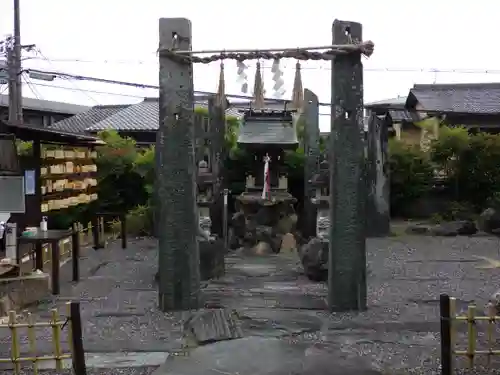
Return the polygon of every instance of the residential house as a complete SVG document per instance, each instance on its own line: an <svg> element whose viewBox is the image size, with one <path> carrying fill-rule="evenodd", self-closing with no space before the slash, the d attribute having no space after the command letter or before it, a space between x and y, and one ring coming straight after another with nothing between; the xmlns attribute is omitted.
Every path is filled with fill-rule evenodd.
<svg viewBox="0 0 500 375"><path fill-rule="evenodd" d="M91 107L52 101L24 97L23 100L23 117L25 125L40 127L48 127L57 122L88 110ZM0 94L0 121L8 121L9 105L9 100L8 95Z"/></svg>
<svg viewBox="0 0 500 375"><path fill-rule="evenodd" d="M117 131L123 136L131 137L136 140L138 144L143 145L154 144L156 139L156 132L159 126L159 109L158 98L145 98L143 101L136 104L100 106L93 107L84 112L67 119L60 121L52 126L55 129L76 133L82 133L95 134L103 130L112 129ZM234 116L241 116L240 112L236 109L230 107L226 112L227 115ZM207 102L201 100L195 103L195 107L208 108Z"/></svg>
<svg viewBox="0 0 500 375"><path fill-rule="evenodd" d="M417 114L419 118L437 116L441 119L443 124L454 126L464 126L468 128L472 131L482 131L492 133L500 133L500 83L462 83L460 84L416 84L410 91L405 104L405 108L409 111Z"/></svg>
<svg viewBox="0 0 500 375"><path fill-rule="evenodd" d="M365 104L365 121L368 122L369 116L373 113L379 115L389 115L392 120L392 125L389 130L389 136L410 143L419 143L421 139L421 129L413 123L418 119L417 116L406 108L407 96L399 96L396 98L378 101Z"/></svg>

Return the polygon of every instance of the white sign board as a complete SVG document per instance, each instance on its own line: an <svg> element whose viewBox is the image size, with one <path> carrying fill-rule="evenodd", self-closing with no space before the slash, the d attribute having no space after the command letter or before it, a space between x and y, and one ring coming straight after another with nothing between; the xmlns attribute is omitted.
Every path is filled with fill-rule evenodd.
<svg viewBox="0 0 500 375"><path fill-rule="evenodd" d="M0 176L0 212L17 213L25 213L25 193L24 176Z"/></svg>

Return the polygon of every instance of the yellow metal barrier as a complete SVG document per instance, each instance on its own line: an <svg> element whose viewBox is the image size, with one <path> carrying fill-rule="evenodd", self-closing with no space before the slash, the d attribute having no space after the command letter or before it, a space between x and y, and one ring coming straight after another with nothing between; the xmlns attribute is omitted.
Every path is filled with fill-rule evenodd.
<svg viewBox="0 0 500 375"><path fill-rule="evenodd" d="M33 374L37 375L39 372L39 363L45 361L54 361L56 371L63 371L63 360L71 360L75 375L86 375L86 369L83 348L80 309L79 303L75 302L67 303L67 316L61 317L57 309L51 309L51 319L46 322L36 322L33 314L29 313L24 317L26 322L20 322L21 316L17 315L13 310L9 312L7 324L0 324L0 329L6 329L10 330L11 347L11 354L10 358L0 358L0 363L12 363L14 368L14 374L19 375L21 372L23 363L31 363ZM53 346L53 350L52 355L37 355L37 337L36 339L37 328L46 328L50 327L52 332L51 339ZM27 356L23 356L20 343L24 340L20 333L23 328L27 330L28 351ZM62 342L62 332L66 329L70 350L68 353L64 352Z"/></svg>
<svg viewBox="0 0 500 375"><path fill-rule="evenodd" d="M495 305L489 302L486 307L486 315L478 315L476 305L470 304L467 309L467 314L461 316L457 314L456 299L447 295L441 295L440 299L441 331L441 359L442 375L450 375L453 373L454 359L457 356L467 357L468 368L473 368L475 364L475 360L477 356L486 356L488 368L491 364L492 356L500 356L500 348L495 348L495 331L496 325L500 320ZM465 349L457 349L457 327L460 322L466 323L467 327L467 344ZM486 344L484 349L477 349L478 333L478 322L483 322L487 324L486 329Z"/></svg>

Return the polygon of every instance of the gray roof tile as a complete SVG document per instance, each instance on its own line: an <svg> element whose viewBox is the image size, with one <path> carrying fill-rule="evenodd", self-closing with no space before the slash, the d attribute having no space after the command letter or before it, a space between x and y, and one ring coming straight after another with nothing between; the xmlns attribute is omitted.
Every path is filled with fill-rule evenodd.
<svg viewBox="0 0 500 375"><path fill-rule="evenodd" d="M88 127L105 119L130 106L128 105L111 105L97 106L93 107L87 111L78 114L58 122L52 125L51 128L74 133L85 133Z"/></svg>
<svg viewBox="0 0 500 375"><path fill-rule="evenodd" d="M485 114L500 114L500 83L475 83L471 84L416 84L410 91L410 95L407 102L408 106L412 102L418 101L422 106L424 111L433 112L451 112L462 113Z"/></svg>
<svg viewBox="0 0 500 375"><path fill-rule="evenodd" d="M284 123L281 121L271 120L267 118L267 119L242 123L240 127L238 141L239 144L268 144L293 145L298 143L296 132L295 123Z"/></svg>
<svg viewBox="0 0 500 375"><path fill-rule="evenodd" d="M159 111L158 98L147 98L142 102L131 105L124 109L100 121L89 126L86 130L93 132L108 129L113 129L123 131L153 131L158 129L159 125ZM237 110L230 108L226 111L226 115L230 116L241 117L241 114ZM207 108L207 102L199 102L194 104L197 107Z"/></svg>
<svg viewBox="0 0 500 375"><path fill-rule="evenodd" d="M407 98L406 96L399 96L396 98L386 99L373 102L366 103L365 102L364 107L368 109L385 107L390 108L404 108Z"/></svg>
<svg viewBox="0 0 500 375"><path fill-rule="evenodd" d="M391 115L392 120L396 122L405 121L414 121L418 118L407 110L389 110L389 114Z"/></svg>
<svg viewBox="0 0 500 375"><path fill-rule="evenodd" d="M67 103L50 101L46 100L23 97L23 109L31 110L40 111L51 113L69 114L72 115L86 111L91 108L87 106L78 105ZM9 103L8 95L0 94L0 107L8 107Z"/></svg>

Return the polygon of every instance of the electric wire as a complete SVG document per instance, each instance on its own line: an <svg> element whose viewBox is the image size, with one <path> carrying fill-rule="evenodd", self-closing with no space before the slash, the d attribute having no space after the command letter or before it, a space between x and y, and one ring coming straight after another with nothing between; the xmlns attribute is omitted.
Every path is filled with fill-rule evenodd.
<svg viewBox="0 0 500 375"><path fill-rule="evenodd" d="M50 59L45 56L39 48L36 48L35 51L36 54L41 56L42 57L44 61L48 62L52 67L53 65ZM81 92L91 100L95 105L99 105L100 103L93 97L88 93L83 90L78 90ZM76 89L80 88L74 83L72 79L68 77L61 77L66 80Z"/></svg>
<svg viewBox="0 0 500 375"><path fill-rule="evenodd" d="M500 69L488 69L466 68L425 68L403 67L364 67L364 71L370 72L391 73L421 73L466 74L487 74L500 75ZM56 59L51 59L52 62L78 63L101 64L128 65L158 65L158 62L139 60L94 60L86 59L66 58ZM319 71L323 70L330 71L331 67L322 65L316 66L305 66L301 66L301 70L314 70ZM279 66L284 69L295 69L295 63L289 65L286 62ZM267 65L261 64L261 68L266 69L271 69L272 65ZM37 60L41 59L37 57L31 58L32 59Z"/></svg>

